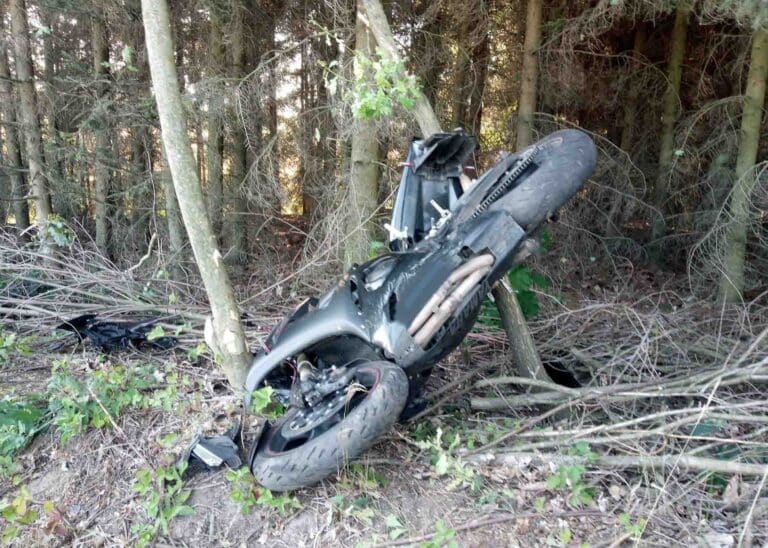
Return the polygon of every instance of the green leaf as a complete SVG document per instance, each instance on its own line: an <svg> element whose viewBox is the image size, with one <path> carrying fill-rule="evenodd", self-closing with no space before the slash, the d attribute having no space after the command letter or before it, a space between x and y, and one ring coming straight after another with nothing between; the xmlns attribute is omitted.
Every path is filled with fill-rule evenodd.
<svg viewBox="0 0 768 548"><path fill-rule="evenodd" d="M538 298L534 292L526 290L519 293L517 295L518 302L525 318L528 319L535 317L539 313L540 309Z"/></svg>
<svg viewBox="0 0 768 548"><path fill-rule="evenodd" d="M450 464L447 453L441 453L438 458L435 464L435 472L441 476L447 474L450 466Z"/></svg>
<svg viewBox="0 0 768 548"><path fill-rule="evenodd" d="M508 278L512 288L517 292L528 290L533 285L533 280L528 265L522 264L511 270L508 274Z"/></svg>
<svg viewBox="0 0 768 548"><path fill-rule="evenodd" d="M147 340L152 341L166 336L164 329L161 325L156 325L147 335Z"/></svg>

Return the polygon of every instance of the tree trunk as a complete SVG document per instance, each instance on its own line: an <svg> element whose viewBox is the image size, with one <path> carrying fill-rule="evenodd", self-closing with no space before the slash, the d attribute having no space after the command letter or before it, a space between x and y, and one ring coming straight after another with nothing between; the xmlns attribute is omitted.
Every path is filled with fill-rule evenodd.
<svg viewBox="0 0 768 548"><path fill-rule="evenodd" d="M232 236L232 262L236 264L245 264L247 260L247 217L248 205L244 190L247 173L247 145L245 129L235 106L232 131L232 163L231 198L232 220L231 224ZM245 74L246 53L245 42L245 6L239 0L234 3L231 27L231 55L230 78L235 82L240 80Z"/></svg>
<svg viewBox="0 0 768 548"><path fill-rule="evenodd" d="M142 0L142 11L152 79L168 161L183 218L198 267L211 305L214 350L219 352L223 370L234 389L242 391L251 357L240 322L239 310L207 215L187 129L181 97L178 86L167 3L163 0Z"/></svg>
<svg viewBox="0 0 768 548"><path fill-rule="evenodd" d="M348 192L347 240L344 251L344 261L346 269L355 263L362 263L368 258L370 242L370 217L376 209L378 196L379 162L379 148L375 120L355 119L352 135L351 168ZM358 16L356 24L356 34L355 49L370 58L375 52L373 35ZM356 76L360 78L360 69L355 61ZM362 0L358 5L358 14L363 9Z"/></svg>
<svg viewBox="0 0 768 548"><path fill-rule="evenodd" d="M20 101L19 115L25 142L25 149L29 171L29 185L36 209L35 216L35 222L41 229L51 214L51 203L44 171L41 130L37 112L37 99L34 84L34 77L28 30L26 8L24 0L9 0L9 8L14 45L18 94Z"/></svg>
<svg viewBox="0 0 768 548"><path fill-rule="evenodd" d="M92 19L91 23L94 77L96 81L97 96L94 105L95 143L94 166L94 194L95 238L97 247L104 256L109 256L109 207L108 203L110 190L110 159L112 155L108 116L106 110L109 76L109 49L105 23L101 18L103 13L98 13Z"/></svg>
<svg viewBox="0 0 768 548"><path fill-rule="evenodd" d="M538 67L538 50L540 46L541 40L542 0L528 0L526 20L526 29L524 43L524 49L520 98L518 109L517 130L516 140L518 149L523 148L533 142L532 132L537 101Z"/></svg>
<svg viewBox="0 0 768 548"><path fill-rule="evenodd" d="M468 87L470 79L469 75L470 69L470 48L468 45L470 30L469 26L474 22L468 18L461 22L457 40L457 52L452 81L451 90L453 95L452 102L452 112L451 127L467 129L468 107Z"/></svg>
<svg viewBox="0 0 768 548"><path fill-rule="evenodd" d="M484 32L480 42L473 49L472 55L473 71L473 84L469 100L468 111L468 125L471 132L476 135L480 135L481 130L482 108L487 76L488 66L490 58L489 43L489 21L485 17L483 20Z"/></svg>
<svg viewBox="0 0 768 548"><path fill-rule="evenodd" d="M537 379L550 380L543 367L517 301L508 285L500 282L493 290L493 295L510 343L510 350L515 361L520 375L528 376L533 375ZM391 58L398 60L399 58L390 29L379 0L359 0L365 7L367 18L367 24L375 37L378 44ZM427 136L441 131L437 117L424 96L420 94L414 114L423 134ZM523 141L518 132L518 149L530 144ZM540 28L531 31L540 36ZM535 79L532 83L534 87L532 95L535 99ZM531 0L533 4L541 0ZM540 21L540 3L538 20Z"/></svg>
<svg viewBox="0 0 768 548"><path fill-rule="evenodd" d="M209 214L214 232L221 242L223 204L223 153L224 143L223 120L223 98L224 92L220 78L226 62L222 29L222 21L212 13L210 24L210 37L208 45L209 57L209 94L207 118L208 140L206 152L206 162L208 182Z"/></svg>
<svg viewBox="0 0 768 548"><path fill-rule="evenodd" d="M633 136L635 130L640 90L640 78L634 78L630 80L624 107L623 122L620 140L620 148L630 156ZM647 35L645 24L641 22L635 31L632 58L629 65L632 73L639 71L639 60L643 57ZM606 219L606 236L610 238L618 237L621 231L617 225L617 220L623 200L622 196L616 193Z"/></svg>
<svg viewBox="0 0 768 548"><path fill-rule="evenodd" d="M362 9L358 9L358 18L372 32L376 42L386 55L392 59L401 61L395 42L380 0L359 0ZM441 131L439 121L432 107L422 92L418 91L413 110L413 114L424 137Z"/></svg>
<svg viewBox="0 0 768 548"><path fill-rule="evenodd" d="M666 224L665 215L668 210L667 205L669 190L669 173L674 155L674 146L675 126L679 116L680 106L680 99L679 94L682 75L682 69L687 37L688 18L691 10L688 0L682 0L678 5L671 39L670 54L667 71L668 84L663 98L662 111L662 128L658 172L654 188L653 202L659 213L652 230L652 243L649 254L654 262L658 263L662 261L662 251L663 247L660 240L666 235Z"/></svg>
<svg viewBox="0 0 768 548"><path fill-rule="evenodd" d="M768 74L768 31L760 30L754 33L750 65L742 115L740 143L736 166L736 181L731 195L729 208L730 218L726 241L727 251L720 288L721 298L727 302L740 302L744 286L745 257L748 227L750 219L751 196L757 181L757 175L751 172L757 160L762 115L765 103L766 81Z"/></svg>
<svg viewBox="0 0 768 548"><path fill-rule="evenodd" d="M53 40L58 30L55 20L52 16L52 9L41 9L42 24L50 30L43 38L43 48L44 68L43 79L44 83L43 96L45 119L45 127L48 138L43 140L44 146L44 157L47 168L48 188L52 194L53 208L57 213L65 218L69 218L76 215L67 189L63 187L64 181L62 162L63 148L59 133L58 114L56 101L57 93L55 82L57 68L61 55L60 49L54 46Z"/></svg>
<svg viewBox="0 0 768 548"><path fill-rule="evenodd" d="M2 111L5 139L7 172L10 182L11 190L10 194L12 202L11 206L15 220L15 226L20 231L26 230L30 225L28 204L26 198L26 187L24 179L19 139L16 129L16 120L15 103L11 86L7 54L7 43L0 36L0 101L2 105ZM2 15L0 11L0 27L2 27Z"/></svg>
<svg viewBox="0 0 768 548"><path fill-rule="evenodd" d="M624 110L622 130L620 141L620 145L621 149L629 154L632 144L632 139L634 135L636 117L638 109L638 101L640 93L640 78L631 79L624 106ZM647 31L644 23L641 22L635 31L632 58L630 62L630 69L633 73L639 70L640 66L640 60L643 56L647 39Z"/></svg>

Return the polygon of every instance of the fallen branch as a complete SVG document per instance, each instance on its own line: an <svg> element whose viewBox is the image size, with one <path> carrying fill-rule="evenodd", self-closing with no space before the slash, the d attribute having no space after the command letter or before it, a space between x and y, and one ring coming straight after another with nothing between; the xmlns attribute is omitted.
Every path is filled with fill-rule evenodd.
<svg viewBox="0 0 768 548"><path fill-rule="evenodd" d="M725 474L739 474L749 476L763 476L768 474L768 465L744 463L687 455L612 455L598 456L592 459L576 456L540 453L502 452L500 453L486 453L467 456L465 461L485 465L515 467L528 466L532 464L552 464L559 465L588 464L608 468L654 468L658 469L671 468L680 468L704 472L715 472Z"/></svg>

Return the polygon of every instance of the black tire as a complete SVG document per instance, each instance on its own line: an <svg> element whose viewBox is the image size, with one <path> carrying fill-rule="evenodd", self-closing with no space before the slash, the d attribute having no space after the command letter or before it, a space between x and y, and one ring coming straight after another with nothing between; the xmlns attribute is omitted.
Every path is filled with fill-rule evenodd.
<svg viewBox="0 0 768 548"><path fill-rule="evenodd" d="M285 442L281 435L282 429L295 418L298 410L292 410L273 424L268 426L261 439L251 462L251 471L262 486L274 491L289 491L312 485L341 469L348 461L357 457L370 447L375 440L394 425L405 406L409 390L407 377L401 368L387 361L378 361L362 364L355 369L358 378L366 377L373 381L364 396L340 421L321 434L306 441L294 448L278 451L273 450Z"/></svg>

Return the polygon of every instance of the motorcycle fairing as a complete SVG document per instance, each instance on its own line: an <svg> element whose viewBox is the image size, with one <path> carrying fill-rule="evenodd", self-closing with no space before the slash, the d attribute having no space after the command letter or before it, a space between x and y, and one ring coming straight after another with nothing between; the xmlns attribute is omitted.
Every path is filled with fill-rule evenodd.
<svg viewBox="0 0 768 548"><path fill-rule="evenodd" d="M306 301L269 336L270 350L256 357L247 378L245 388L249 396L274 370L288 359L326 340L339 337L353 337L383 357L399 364L410 376L428 367L447 353L467 332L473 322L456 322L455 318L461 317L470 304L472 314L490 288L489 283L482 284L470 293L454 314L454 320L447 323L425 348L421 348L407 332L409 323L451 273L468 259L482 253L491 253L496 259L489 279L502 275L508 269L516 249L526 236L524 230L504 211L495 211L454 228L447 225L443 246L426 239L409 251L385 255L353 268L345 278L323 297L314 301Z"/></svg>
<svg viewBox="0 0 768 548"><path fill-rule="evenodd" d="M414 140L410 145L392 215L392 227L401 234L405 234L409 246L424 239L440 216L430 203L433 199L443 209L452 210L462 193L459 177L464 165L475 148L477 141L475 137L461 132L446 134L434 134L426 140ZM401 251L404 247L399 236L393 233L390 238L390 248L394 251Z"/></svg>

